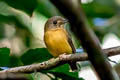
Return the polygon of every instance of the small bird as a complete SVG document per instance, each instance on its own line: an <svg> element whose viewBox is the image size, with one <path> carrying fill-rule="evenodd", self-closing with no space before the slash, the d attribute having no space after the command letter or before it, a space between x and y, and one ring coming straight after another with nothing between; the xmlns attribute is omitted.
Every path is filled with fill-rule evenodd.
<svg viewBox="0 0 120 80"><path fill-rule="evenodd" d="M70 36L67 31L66 31L64 27L65 27L65 23L66 23L69 21L67 20L62 17L58 16L54 16L54 17L49 18L46 23L45 25L44 32L44 41L46 46L48 50L54 57L58 57L60 55L65 53L68 54L76 53L76 51ZM72 70L77 70L76 62L70 61L72 62L68 62Z"/></svg>

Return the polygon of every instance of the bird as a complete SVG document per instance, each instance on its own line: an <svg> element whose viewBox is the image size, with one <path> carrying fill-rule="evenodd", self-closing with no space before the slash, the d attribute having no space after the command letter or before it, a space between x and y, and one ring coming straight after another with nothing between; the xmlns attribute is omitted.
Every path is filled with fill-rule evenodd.
<svg viewBox="0 0 120 80"><path fill-rule="evenodd" d="M44 41L46 46L48 50L54 57L58 57L60 55L65 53L66 54L73 54L71 53L75 54L76 52L75 48L70 35L65 28L65 24L69 21L68 20L60 16L54 16L50 18L46 21L44 29ZM73 71L77 70L76 62L72 61L68 62L68 64L69 64L72 71L75 70Z"/></svg>

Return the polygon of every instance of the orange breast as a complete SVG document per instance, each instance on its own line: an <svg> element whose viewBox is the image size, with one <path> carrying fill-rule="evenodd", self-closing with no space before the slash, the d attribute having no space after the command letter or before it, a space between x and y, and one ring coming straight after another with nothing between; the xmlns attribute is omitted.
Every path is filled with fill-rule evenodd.
<svg viewBox="0 0 120 80"><path fill-rule="evenodd" d="M65 53L69 54L72 53L72 49L68 42L66 33L68 33L63 29L57 29L53 30L50 30L45 32L44 37L44 39L46 46L52 55L55 57L59 56L61 54Z"/></svg>

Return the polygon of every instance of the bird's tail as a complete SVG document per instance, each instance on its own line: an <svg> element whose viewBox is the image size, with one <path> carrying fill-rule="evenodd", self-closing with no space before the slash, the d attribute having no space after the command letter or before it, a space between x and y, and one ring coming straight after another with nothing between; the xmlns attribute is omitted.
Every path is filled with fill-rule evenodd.
<svg viewBox="0 0 120 80"><path fill-rule="evenodd" d="M71 61L67 63L69 64L72 71L77 71L78 69L76 63L76 61Z"/></svg>

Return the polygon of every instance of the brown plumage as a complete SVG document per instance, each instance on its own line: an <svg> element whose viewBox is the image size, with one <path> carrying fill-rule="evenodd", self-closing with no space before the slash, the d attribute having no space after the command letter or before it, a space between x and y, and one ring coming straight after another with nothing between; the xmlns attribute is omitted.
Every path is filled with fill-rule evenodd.
<svg viewBox="0 0 120 80"><path fill-rule="evenodd" d="M59 56L60 54L64 54L64 53L68 54L75 53L75 48L73 44L70 36L66 30L64 28L66 21L65 19L59 16L55 16L49 19L48 20L45 25L44 38L45 43L47 48L51 54L55 57ZM69 62L70 66L71 66L72 70L76 70L77 69L76 64L76 62L72 63L74 62Z"/></svg>

